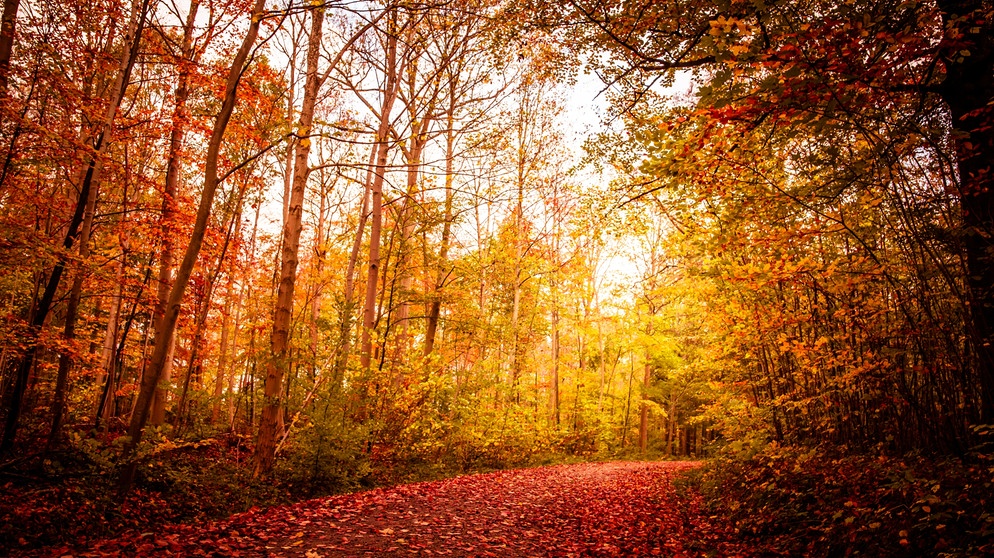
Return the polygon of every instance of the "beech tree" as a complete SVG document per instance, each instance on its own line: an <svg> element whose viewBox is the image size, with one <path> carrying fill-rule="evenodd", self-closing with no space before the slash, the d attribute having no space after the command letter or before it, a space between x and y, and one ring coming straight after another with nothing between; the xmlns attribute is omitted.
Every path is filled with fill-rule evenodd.
<svg viewBox="0 0 994 558"><path fill-rule="evenodd" d="M375 138L376 156L372 181L370 185L371 209L368 266L360 348L361 364L362 368L369 369L372 361L373 342L372 338L375 325L379 274L380 270L380 251L382 224L383 188L390 145L389 138L393 105L396 99L399 86L401 68L399 66L397 54L399 34L406 25L400 21L397 9L391 9L385 18L386 28L383 32L385 61L384 80L381 91L381 103L377 114L379 121Z"/></svg>
<svg viewBox="0 0 994 558"><path fill-rule="evenodd" d="M347 41L322 75L318 74L318 62L321 46L324 15L322 8L315 8L311 13L311 27L308 40L306 78L296 143L292 186L283 234L280 278L271 343L272 358L267 365L265 396L267 401L264 407L255 457L255 476L267 475L272 469L283 376L284 375L288 333L298 264L298 253L302 223L304 192L310 169L308 164L311 142L310 136L314 118L318 90L352 44L377 22L378 17L366 24Z"/></svg>
<svg viewBox="0 0 994 558"><path fill-rule="evenodd" d="M193 0L190 4L184 24L179 56L178 83L176 87L166 166L165 186L163 190L161 226L162 230L162 246L159 256L157 279L156 319L155 337L165 336L164 320L170 287L172 283L173 261L173 246L172 229L176 211L175 207L182 161L183 138L189 117L187 106L191 66L194 62L194 27L200 7L200 0ZM153 424L163 424L166 401L166 391L161 388L156 391L151 419ZM171 375L172 357L166 359L160 382L168 382ZM170 340L170 346L174 348L175 338Z"/></svg>

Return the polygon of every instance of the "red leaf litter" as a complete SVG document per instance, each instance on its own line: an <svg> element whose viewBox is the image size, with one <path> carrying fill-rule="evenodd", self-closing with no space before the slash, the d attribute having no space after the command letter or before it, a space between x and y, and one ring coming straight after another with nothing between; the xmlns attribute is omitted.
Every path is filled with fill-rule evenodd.
<svg viewBox="0 0 994 558"><path fill-rule="evenodd" d="M689 492L677 494L671 482L673 475L696 465L688 462L616 462L558 466L474 475L305 501L296 505L249 511L219 523L202 526L176 525L159 532L103 541L75 554L69 548L53 549L51 556L201 556L326 558L375 556L480 557L515 557L746 556L751 554L732 541L727 527L701 513L699 496Z"/></svg>

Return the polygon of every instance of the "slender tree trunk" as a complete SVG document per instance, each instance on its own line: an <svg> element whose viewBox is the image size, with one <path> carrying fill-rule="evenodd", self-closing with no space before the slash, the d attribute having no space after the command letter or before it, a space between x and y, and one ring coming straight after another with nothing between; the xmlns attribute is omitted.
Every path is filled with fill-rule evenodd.
<svg viewBox="0 0 994 558"><path fill-rule="evenodd" d="M380 262L380 240L382 224L382 196L389 148L390 116L398 88L397 55L397 46L398 40L395 19L395 15L390 15L386 41L386 81L383 91L383 97L380 114L380 121L376 141L378 147L374 178L371 187L372 213L366 295L363 316L363 327L360 348L361 365L365 370L370 367L372 352L372 335L376 317L377 282L379 278Z"/></svg>
<svg viewBox="0 0 994 558"><path fill-rule="evenodd" d="M510 383L513 401L518 402L518 380L520 373L522 348L519 339L521 303L521 292L524 282L522 278L524 273L523 267L524 249L523 244L528 241L524 236L524 225L523 204L525 184L527 177L527 164L525 147L527 142L527 137L524 107L519 107L519 112L517 126L517 135L516 184L517 202L514 211L515 230L514 235L514 284L511 325L512 347L510 366Z"/></svg>
<svg viewBox="0 0 994 558"><path fill-rule="evenodd" d="M236 376L235 368L237 361L238 338L241 326L242 312L243 306L239 300L236 305L233 329L231 334L230 363L229 367L231 372L227 374L227 423L229 430L234 431L234 421L236 406L235 386ZM239 299L241 299L241 292L239 291Z"/></svg>
<svg viewBox="0 0 994 558"><path fill-rule="evenodd" d="M599 378L598 401L598 412L603 411L603 401L605 392L606 380L606 362L605 339L603 331L603 321L600 312L600 307L598 303L597 308L597 328L599 357Z"/></svg>
<svg viewBox="0 0 994 558"><path fill-rule="evenodd" d="M6 99L9 81L10 67L10 60L12 56L16 25L16 19L19 6L20 0L4 0L2 19L0 19L0 100Z"/></svg>
<svg viewBox="0 0 994 558"><path fill-rule="evenodd" d="M193 60L193 32L201 0L192 0L185 23L179 64L178 83L175 94L175 103L173 112L160 224L162 247L160 254L154 324L156 339L165 334L163 318L165 314L172 282L176 203L181 165L183 142L188 117L186 105L189 94L189 77ZM171 380L173 359L171 359L172 349L166 362L156 389L151 415L151 424L160 425L164 423L169 392L168 385ZM174 340L170 340L171 347L175 346Z"/></svg>
<svg viewBox="0 0 994 558"><path fill-rule="evenodd" d="M634 351L629 352L630 367L627 390L627 394L624 414L624 418L622 432L621 447L623 450L626 446L627 437L629 432L631 409L631 401L632 397L635 372L635 358Z"/></svg>
<svg viewBox="0 0 994 558"><path fill-rule="evenodd" d="M137 464L133 459L133 455L141 439L148 417L153 395L166 361L169 345L168 340L174 332L180 309L181 302L201 248L219 180L218 175L218 156L222 140L237 100L237 87L244 72L250 51L256 39L265 8L265 0L256 0L251 15L251 24L229 70L222 105L211 134L205 164L204 185L190 242L171 288L165 315L163 319L163 336L156 340L147 374L143 378L128 432L128 441L124 449L124 457L127 464L123 467L119 482L119 493L122 497L130 488L133 482Z"/></svg>
<svg viewBox="0 0 994 558"><path fill-rule="evenodd" d="M677 403L677 398L675 397L671 399L669 411L667 434L667 451L669 455L674 455L674 450L673 443L676 436L678 426L677 421L677 411L676 407Z"/></svg>
<svg viewBox="0 0 994 558"><path fill-rule="evenodd" d="M642 401L640 411L639 438L639 444L640 452L645 454L647 450L648 434L648 419L649 407L647 401L648 395L647 391L650 385L651 379L651 366L650 357L647 350L645 358L642 395Z"/></svg>
<svg viewBox="0 0 994 558"><path fill-rule="evenodd" d="M516 239L516 251L515 266L517 269L514 278L514 285L512 309L511 328L512 341L510 367L510 377L511 399L516 402L518 401L518 380L520 373L520 357L521 349L519 339L521 295L522 282L521 277L522 272L521 267L521 254L520 239Z"/></svg>
<svg viewBox="0 0 994 558"><path fill-rule="evenodd" d="M202 301L200 311L197 313L193 336L190 342L189 358L187 363L186 372L183 377L183 385L174 413L172 424L175 432L179 433L187 413L187 401L190 385L202 360L201 349L210 303L210 288Z"/></svg>
<svg viewBox="0 0 994 558"><path fill-rule="evenodd" d="M410 268L411 244L415 229L414 209L418 206L415 201L417 194L424 138L422 130L427 126L427 122L414 124L407 160L407 185L405 201L399 212L400 222L399 254L395 265L399 276L399 303L396 316L397 330L395 359L399 361L410 348L409 322L410 304L413 282L413 275Z"/></svg>
<svg viewBox="0 0 994 558"><path fill-rule="evenodd" d="M211 424L216 424L220 417L221 407L227 375L229 342L231 323L233 279L229 274L224 310L222 318L218 365L215 378L212 401Z"/></svg>
<svg viewBox="0 0 994 558"><path fill-rule="evenodd" d="M425 356L431 355L434 347L441 307L441 294L448 271L448 253L451 241L451 230L453 221L455 138L454 122L455 118L456 84L454 79L449 88L449 105L446 115L445 182L445 200L442 232L436 278L426 325L425 346L424 352Z"/></svg>
<svg viewBox="0 0 994 558"><path fill-rule="evenodd" d="M169 385L170 387L172 376L172 371L175 359L175 351L178 334L177 328L174 329L168 342L167 353L163 367L158 376L158 381L153 396L148 423L154 426L160 426L164 425L170 392ZM150 370L146 368L146 374ZM153 349L155 344L153 338Z"/></svg>
<svg viewBox="0 0 994 558"><path fill-rule="evenodd" d="M239 190L232 215L227 221L225 239L214 269L209 271L206 286L199 311L196 316L196 321L188 364L174 422L174 426L179 429L182 425L187 412L187 405L189 388L194 376L199 376L203 369L201 352L209 314L218 276L223 272L226 259L233 238L237 238L240 231L242 204L244 198L245 188Z"/></svg>
<svg viewBox="0 0 994 558"><path fill-rule="evenodd" d="M292 195L295 153L299 143L295 141L289 141L286 147L283 179L283 204L282 223L287 223L290 218L290 200ZM287 68L289 76L288 82L286 122L294 122L295 116L296 71L298 58L299 36L294 36L291 42L291 51Z"/></svg>
<svg viewBox="0 0 994 558"><path fill-rule="evenodd" d="M311 10L312 23L308 44L305 88L297 135L293 173L293 182L283 234L280 281L270 342L270 355L266 363L265 399L254 458L254 477L268 476L274 464L276 443L279 433L278 420L282 403L283 379L288 368L288 343L298 262L299 240L302 228L303 204L306 183L310 170L308 163L311 142L310 136L319 85L318 64L323 31L324 9L319 7Z"/></svg>
<svg viewBox="0 0 994 558"><path fill-rule="evenodd" d="M318 323L321 303L324 262L326 256L325 229L327 198L327 190L322 182L319 201L318 218L315 235L314 258L312 277L312 286L310 300L310 315L308 320L310 348L310 380L314 381L317 376L317 365L320 342Z"/></svg>
<svg viewBox="0 0 994 558"><path fill-rule="evenodd" d="M115 290L109 312L107 328L106 327L101 363L101 369L107 377L98 379L97 385L104 385L97 403L94 422L98 427L102 425L106 426L112 414L114 395L116 389L116 356L117 341L123 297L124 262L122 253L122 259L119 263L117 269Z"/></svg>
<svg viewBox="0 0 994 558"><path fill-rule="evenodd" d="M559 367L560 359L560 342L559 317L558 304L553 308L553 323L552 342L553 364L551 383L551 401L553 413L554 425L558 428L561 422L560 397L559 385L560 381Z"/></svg>
<svg viewBox="0 0 994 558"><path fill-rule="evenodd" d="M130 332L139 308L139 303L143 300L144 292L148 285L152 275L153 262L151 257L146 267L146 271L142 282L134 298L127 318L121 331L120 338L113 353L112 360L113 365L110 369L114 377L113 382L108 382L108 388L112 384L118 384L123 383L124 367L124 352ZM122 245L122 259L118 269L118 280L123 284L124 272L124 259L127 255L127 249ZM148 330L145 329L139 354L144 355L147 347L148 337ZM111 403L108 409L119 409L119 399L115 396L110 399ZM107 420L112 416L108 412ZM119 293L123 292L123 285ZM120 309L117 314L120 315Z"/></svg>
<svg viewBox="0 0 994 558"><path fill-rule="evenodd" d="M234 270L228 270L226 283L225 300L223 309L219 347L218 365L215 378L212 402L211 424L217 424L220 416L223 393L227 375L228 363L229 339L235 336L230 334L231 326L232 305L235 298L234 285ZM241 232L241 219L238 215L235 236L239 239Z"/></svg>
<svg viewBox="0 0 994 558"><path fill-rule="evenodd" d="M255 342L256 328L249 326L249 343L245 365L239 379L239 393L238 398L234 397L234 388L235 374L233 369L229 378L228 421L231 432L236 432L236 420L238 402L246 391L250 380L247 376L250 368L254 375L256 358L255 353ZM249 249L250 254L248 259L250 268L256 263L256 252L258 233L258 226L261 213L261 204L256 204L252 232L250 236ZM245 301L255 301L253 284L250 280L245 287L247 291L244 296L240 295L238 299L238 311L235 327L235 341L240 328L240 322ZM246 399L246 409L254 409ZM248 412L249 417L248 424L252 424L254 420ZM249 390L249 395L254 403L254 394ZM257 303L254 308L258 314ZM251 358L251 367L248 363Z"/></svg>
<svg viewBox="0 0 994 558"><path fill-rule="evenodd" d="M355 306L355 291L356 269L364 231L369 215L369 208L374 165L378 151L378 146L374 145L370 153L369 161L357 227L345 275L343 303L339 325L339 344L336 351L332 389L336 392L342 384L351 348L352 335L351 330Z"/></svg>
<svg viewBox="0 0 994 558"><path fill-rule="evenodd" d="M560 235L558 214L554 219L553 227L554 259L555 270L553 275L551 288L552 294L552 349L553 357L551 387L551 400L554 423L558 430L561 420L560 413L559 370L560 348L560 328L559 299L560 268L559 264L560 254Z"/></svg>
<svg viewBox="0 0 994 558"><path fill-rule="evenodd" d="M74 359L73 350L71 346L75 339L75 328L77 320L83 282L85 277L84 268L90 252L89 246L95 207L97 186L90 189L84 212L84 216L79 237L79 255L80 265L77 267L66 308L63 336L63 340L66 345L60 354L56 385L52 407L52 422L46 447L50 449L56 444L61 433L65 411L69 375L71 371Z"/></svg>

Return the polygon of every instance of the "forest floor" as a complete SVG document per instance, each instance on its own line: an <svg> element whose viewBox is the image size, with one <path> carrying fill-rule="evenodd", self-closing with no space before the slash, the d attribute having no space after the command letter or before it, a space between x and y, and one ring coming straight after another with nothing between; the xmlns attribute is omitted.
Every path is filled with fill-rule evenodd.
<svg viewBox="0 0 994 558"><path fill-rule="evenodd" d="M250 511L219 522L196 526L174 525L148 533L134 534L95 542L86 549L50 548L33 556L297 556L309 558L351 556L448 556L467 557L584 556L743 556L752 554L735 542L728 526L702 511L702 499L695 491L678 489L672 481L677 474L697 466L691 462L607 462L504 471L399 486L305 501L297 504Z"/></svg>

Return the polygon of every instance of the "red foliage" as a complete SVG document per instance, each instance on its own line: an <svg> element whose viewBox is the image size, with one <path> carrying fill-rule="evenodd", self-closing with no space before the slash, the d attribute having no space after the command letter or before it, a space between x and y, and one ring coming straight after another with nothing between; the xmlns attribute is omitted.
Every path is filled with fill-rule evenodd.
<svg viewBox="0 0 994 558"><path fill-rule="evenodd" d="M748 460L715 460L703 469L701 486L711 510L734 526L741 542L767 547L769 554L789 556L878 556L901 557L948 556L994 556L994 501L991 496L994 485L994 469L989 454L972 454L969 460L935 459L911 455L902 458L882 456L835 456L823 451L788 448L771 448Z"/></svg>

